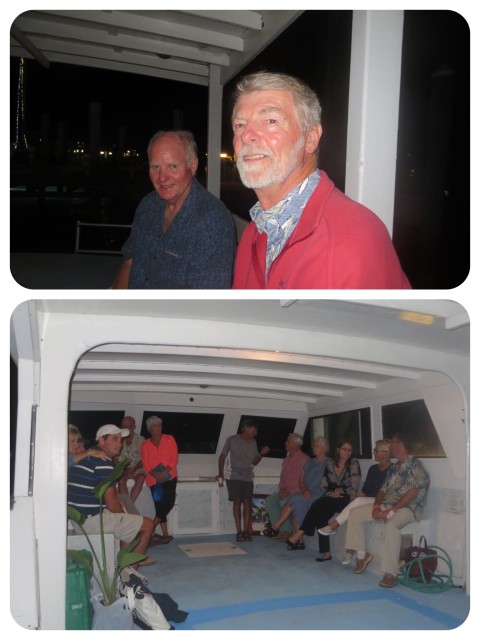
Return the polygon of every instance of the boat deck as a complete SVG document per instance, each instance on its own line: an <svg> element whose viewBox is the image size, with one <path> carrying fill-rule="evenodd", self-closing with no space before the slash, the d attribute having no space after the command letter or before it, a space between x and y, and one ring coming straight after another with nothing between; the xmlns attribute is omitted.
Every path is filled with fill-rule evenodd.
<svg viewBox="0 0 480 640"><path fill-rule="evenodd" d="M353 566L343 566L338 558L321 564L314 561L318 554L312 546L303 551L288 551L285 543L257 535L252 542L236 542L233 535L215 536L179 536L167 545L152 547L148 553L157 559L157 564L142 569L149 582L148 587L152 592L167 593L178 603L179 608L190 613L184 623L174 625L177 630L380 630L449 630L457 628L465 621L469 613L469 598L462 588L452 588L443 593L432 594L420 593L402 585L389 589L378 587L380 576L367 568L364 574L356 575L352 573ZM245 551L245 555L189 558L179 545L205 542L229 542Z"/></svg>

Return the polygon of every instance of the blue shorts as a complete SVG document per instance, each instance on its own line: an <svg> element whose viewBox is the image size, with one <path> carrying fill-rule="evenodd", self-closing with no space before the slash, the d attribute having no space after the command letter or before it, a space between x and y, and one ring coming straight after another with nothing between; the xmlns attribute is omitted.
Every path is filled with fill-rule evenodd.
<svg viewBox="0 0 480 640"><path fill-rule="evenodd" d="M245 501L252 501L254 484L253 481L247 481L226 479L226 483L228 491L229 500L232 501L236 500Z"/></svg>

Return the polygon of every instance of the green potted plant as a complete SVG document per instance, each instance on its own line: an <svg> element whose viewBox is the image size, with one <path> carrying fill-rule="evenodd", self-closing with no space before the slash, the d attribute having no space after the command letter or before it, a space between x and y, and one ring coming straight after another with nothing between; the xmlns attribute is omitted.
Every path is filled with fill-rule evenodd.
<svg viewBox="0 0 480 640"><path fill-rule="evenodd" d="M67 556L80 565L86 568L97 583L103 596L103 604L107 606L111 605L119 598L118 591L118 581L120 573L127 566L140 562L146 558L145 554L136 553L132 551L138 544L139 540L135 539L125 547L119 550L112 577L108 572L103 525L103 517L100 518L101 560L98 556L83 526L86 517L73 507L67 505L67 517L80 526L90 548L91 553L87 550L67 550ZM102 516L104 506L103 501L104 495L110 485L122 475L128 460L124 461L116 465L108 477L102 482L96 485L93 492L99 500L100 514ZM94 570L93 561L95 561L98 572L98 578Z"/></svg>

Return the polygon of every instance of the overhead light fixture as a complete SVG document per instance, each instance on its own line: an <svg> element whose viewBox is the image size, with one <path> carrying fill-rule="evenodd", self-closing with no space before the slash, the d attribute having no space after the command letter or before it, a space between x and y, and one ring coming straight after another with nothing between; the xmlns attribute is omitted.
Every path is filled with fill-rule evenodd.
<svg viewBox="0 0 480 640"><path fill-rule="evenodd" d="M421 313L412 311L401 311L398 317L402 320L418 324L426 325L430 325L434 324L435 320L435 316L428 314Z"/></svg>

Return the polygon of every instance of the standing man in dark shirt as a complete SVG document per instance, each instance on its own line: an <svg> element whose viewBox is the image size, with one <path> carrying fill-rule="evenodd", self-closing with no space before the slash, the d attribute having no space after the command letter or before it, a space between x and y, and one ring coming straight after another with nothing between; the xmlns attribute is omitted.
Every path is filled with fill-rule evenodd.
<svg viewBox="0 0 480 640"><path fill-rule="evenodd" d="M122 251L125 259L121 266L113 288L120 289L224 289L231 287L236 245L236 232L232 216L221 201L202 187L195 177L198 165L197 146L191 133L187 131L160 131L152 137L148 149L150 179L155 189L140 202L135 215L130 237L123 246Z"/></svg>
<svg viewBox="0 0 480 640"><path fill-rule="evenodd" d="M216 477L217 481L224 481L224 466L228 454L230 458L231 473L227 483L229 500L233 502L233 514L237 531L236 541L252 541L252 516L253 480L254 476L253 469L269 451L269 447L265 446L259 452L256 441L257 427L254 421L250 419L245 419L240 428L240 433L227 438L219 459L219 473ZM243 508L243 530L242 527L242 506Z"/></svg>
<svg viewBox="0 0 480 640"><path fill-rule="evenodd" d="M109 424L101 427L96 434L96 445L108 456L107 460L92 456L87 457L69 468L68 479L67 503L87 517L82 527L87 534L100 534L100 509L99 502L93 491L95 486L108 478L114 467L112 458L119 455L122 445L122 439L130 434L129 429L120 429L114 425ZM154 528L152 519L138 515L125 513L123 506L117 495L116 487L113 483L104 494L103 525L105 533L113 533L114 537L120 540L120 545L125 546L137 537L141 540L132 551L144 554L149 544ZM147 565L155 563L155 559L149 557L142 561L139 565ZM75 529L80 533L84 532L73 522Z"/></svg>

